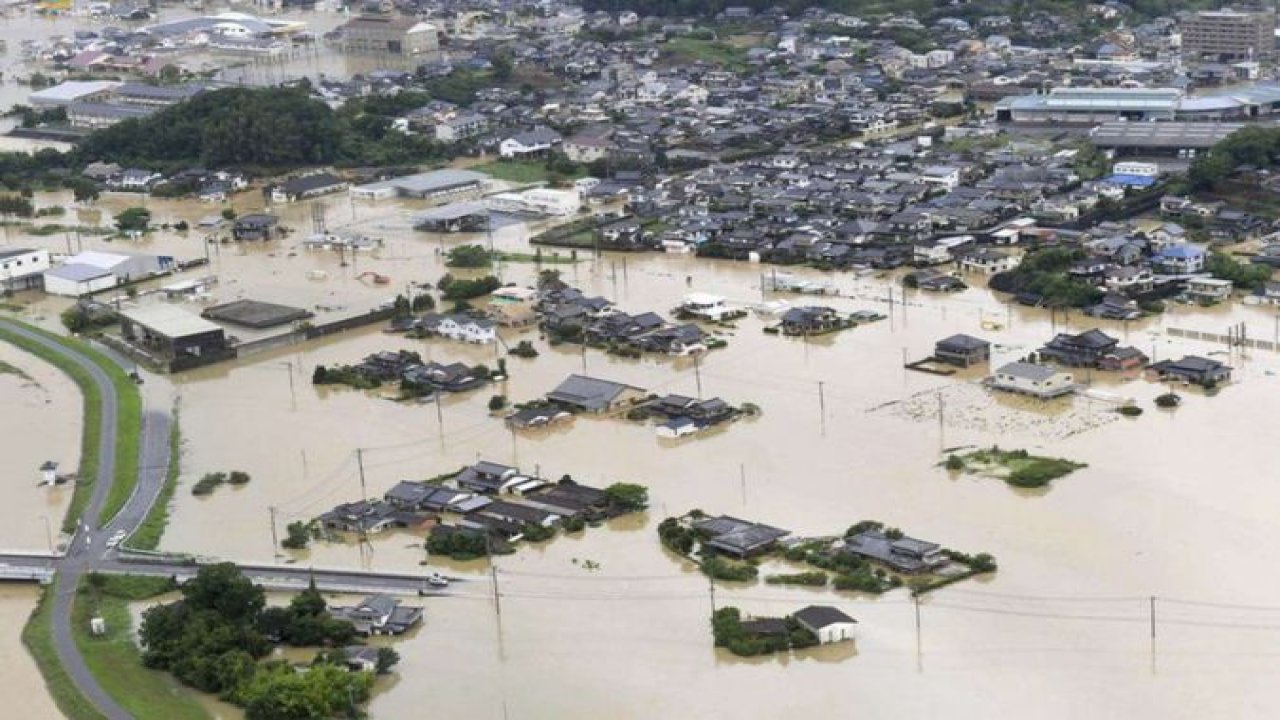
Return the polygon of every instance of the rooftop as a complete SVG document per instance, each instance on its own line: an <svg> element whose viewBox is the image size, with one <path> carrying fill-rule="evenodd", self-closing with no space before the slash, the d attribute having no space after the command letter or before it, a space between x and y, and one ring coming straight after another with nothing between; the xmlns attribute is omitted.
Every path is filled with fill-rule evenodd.
<svg viewBox="0 0 1280 720"><path fill-rule="evenodd" d="M222 332L223 328L177 306L165 304L157 304L120 312L123 318L170 338L183 337L210 332Z"/></svg>

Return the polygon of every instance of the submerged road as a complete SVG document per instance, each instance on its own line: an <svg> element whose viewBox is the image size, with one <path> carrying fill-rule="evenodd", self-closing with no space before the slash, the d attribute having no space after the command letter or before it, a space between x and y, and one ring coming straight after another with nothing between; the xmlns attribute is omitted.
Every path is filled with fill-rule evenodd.
<svg viewBox="0 0 1280 720"><path fill-rule="evenodd" d="M100 518L115 475L115 452L119 441L117 414L120 399L109 376L88 356L11 320L0 318L0 327L40 345L83 369L100 392L99 464L89 500L63 556L34 553L0 554L0 579L34 580L53 576L52 636L58 659L78 690L109 720L129 720L132 716L101 687L80 654L72 633L72 608L81 577L90 572L170 576L183 581L195 575L201 563L175 556L132 554L109 546L109 537L122 531L126 537L136 531L158 499L166 479L170 452L169 437L171 420L167 407L153 407L144 394L137 483L133 493L115 518ZM241 564L240 569L254 582L269 589L288 590L304 589L313 580L319 589L334 592L444 595L426 584L425 575Z"/></svg>

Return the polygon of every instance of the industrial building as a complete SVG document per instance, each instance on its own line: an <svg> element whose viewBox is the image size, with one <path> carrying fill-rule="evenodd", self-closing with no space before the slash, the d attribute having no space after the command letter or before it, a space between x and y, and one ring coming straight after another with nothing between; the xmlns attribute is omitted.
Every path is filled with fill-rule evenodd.
<svg viewBox="0 0 1280 720"><path fill-rule="evenodd" d="M1275 56L1276 42L1275 36L1276 16L1270 12L1223 9L1196 12L1182 25L1182 46L1184 57L1224 61L1269 59Z"/></svg>
<svg viewBox="0 0 1280 720"><path fill-rule="evenodd" d="M1261 83L1245 87L1235 87L1200 95L1191 95L1178 88L1085 88L1065 87L1053 88L1050 92L1004 98L995 105L996 121L1019 124L1096 124L1119 121L1141 122L1146 121L1219 122L1271 119L1280 113L1280 84Z"/></svg>
<svg viewBox="0 0 1280 720"><path fill-rule="evenodd" d="M416 56L438 51L438 30L434 25L411 18L373 15L356 17L342 27L344 52L357 54L401 56Z"/></svg>
<svg viewBox="0 0 1280 720"><path fill-rule="evenodd" d="M230 351L224 328L178 306L165 304L160 304L119 312L123 339L138 349L166 361L172 361L182 358L225 357Z"/></svg>
<svg viewBox="0 0 1280 720"><path fill-rule="evenodd" d="M111 288L123 283L143 279L164 271L174 264L173 257L93 251L86 251L71 257L63 264L46 271L44 275L44 286L47 293L58 295L76 297Z"/></svg>
<svg viewBox="0 0 1280 720"><path fill-rule="evenodd" d="M0 291L13 291L39 288L43 286L43 273L50 268L50 252L46 249L15 248L0 250Z"/></svg>
<svg viewBox="0 0 1280 720"><path fill-rule="evenodd" d="M399 177L384 181L358 186L351 189L352 196L367 199L384 199L396 197L423 199L455 199L481 193L487 189L490 183L490 177L482 173L468 170L445 169Z"/></svg>
<svg viewBox="0 0 1280 720"><path fill-rule="evenodd" d="M1246 126L1241 123L1215 123L1169 122L1150 123L1108 122L1093 129L1090 134L1090 141L1096 148L1113 151L1118 156L1126 155L1192 157L1210 148L1233 133Z"/></svg>

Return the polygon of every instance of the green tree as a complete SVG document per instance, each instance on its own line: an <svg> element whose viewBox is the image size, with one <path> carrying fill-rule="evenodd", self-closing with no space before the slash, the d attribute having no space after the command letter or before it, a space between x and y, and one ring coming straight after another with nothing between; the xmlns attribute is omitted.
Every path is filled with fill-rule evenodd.
<svg viewBox="0 0 1280 720"><path fill-rule="evenodd" d="M202 566L196 576L181 588L185 604L194 610L212 610L233 623L246 624L260 613L265 605L265 594L261 587L254 585L232 562Z"/></svg>
<svg viewBox="0 0 1280 720"><path fill-rule="evenodd" d="M378 649L376 665L376 674L387 674L400 660L400 656L398 652L392 648L383 646Z"/></svg>
<svg viewBox="0 0 1280 720"><path fill-rule="evenodd" d="M287 524L286 530L287 536L280 544L286 549L303 549L307 547L311 538L311 534L308 525L300 520Z"/></svg>
<svg viewBox="0 0 1280 720"><path fill-rule="evenodd" d="M492 262L492 257L488 250L480 245L471 244L456 247L446 251L446 266L457 268L477 268L488 267Z"/></svg>
<svg viewBox="0 0 1280 720"><path fill-rule="evenodd" d="M131 207L122 211L115 217L115 227L121 232L144 232L149 228L152 217L151 211L143 207Z"/></svg>
<svg viewBox="0 0 1280 720"><path fill-rule="evenodd" d="M614 483L605 488L605 493L609 503L623 512L636 512L646 509L649 501L647 487L638 484L628 483Z"/></svg>

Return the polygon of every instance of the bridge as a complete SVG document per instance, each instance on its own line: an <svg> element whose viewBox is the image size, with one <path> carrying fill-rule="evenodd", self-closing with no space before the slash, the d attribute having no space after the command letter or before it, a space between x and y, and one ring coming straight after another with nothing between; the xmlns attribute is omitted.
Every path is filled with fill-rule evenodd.
<svg viewBox="0 0 1280 720"><path fill-rule="evenodd" d="M445 589L429 585L426 581L426 574L275 565L236 564L248 579L269 590L294 591L305 589L313 581L319 590L335 593L421 595L445 596L449 594ZM219 561L175 555L133 553L128 550L108 553L94 567L95 572L172 577L182 582L193 578L203 566L215 564ZM0 581L51 582L62 557L52 554L27 553L0 553Z"/></svg>

